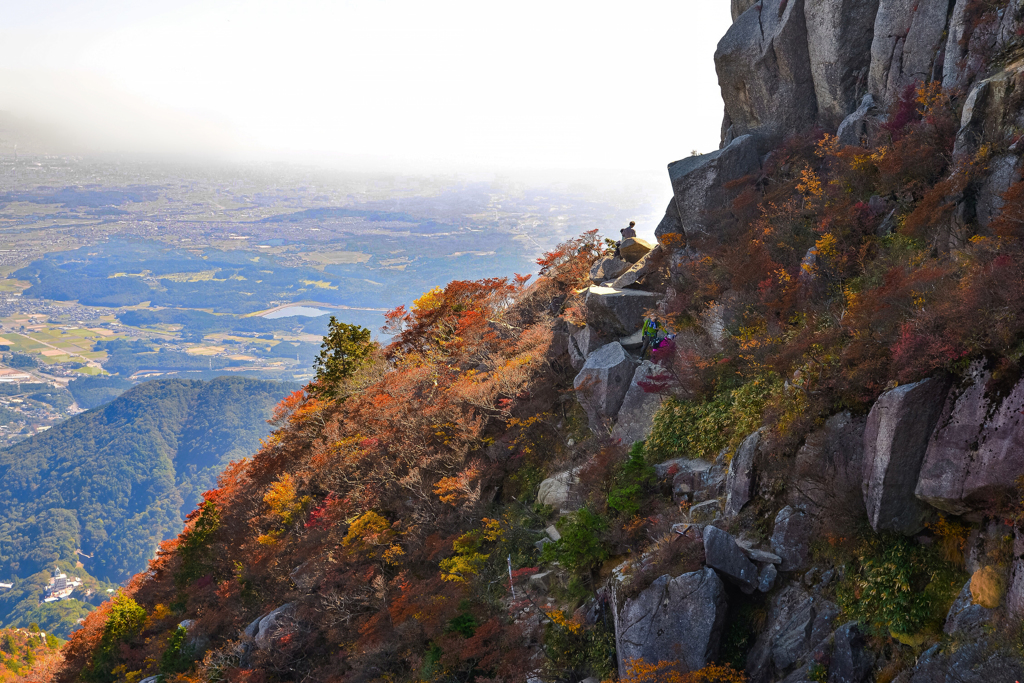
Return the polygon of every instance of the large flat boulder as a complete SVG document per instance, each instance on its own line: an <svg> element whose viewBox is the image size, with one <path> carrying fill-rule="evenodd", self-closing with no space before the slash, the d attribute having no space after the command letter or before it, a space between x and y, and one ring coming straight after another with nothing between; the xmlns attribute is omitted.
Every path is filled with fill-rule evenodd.
<svg viewBox="0 0 1024 683"><path fill-rule="evenodd" d="M612 431L612 438L620 440L623 444L630 445L637 441L646 439L650 433L655 415L663 400L662 394L645 390L643 384L660 381L665 378L665 371L659 366L649 361L644 361L637 368L624 397L616 419L616 424Z"/></svg>
<svg viewBox="0 0 1024 683"><path fill-rule="evenodd" d="M762 0L758 5L738 17L718 44L714 58L725 107L726 120L724 142L748 134L756 134L759 149L766 151L784 137L814 124L817 113L814 80L811 71L805 15L804 0ZM684 225L689 228L685 213L681 211Z"/></svg>
<svg viewBox="0 0 1024 683"><path fill-rule="evenodd" d="M706 154L696 155L668 164L668 170L679 220L686 232L691 235L695 232L708 232L713 224L715 213L728 210L733 199L742 191L742 187L726 187L730 183L760 171L760 158L754 137L745 135L732 140L725 148ZM664 243L666 234L673 234L667 229L657 238Z"/></svg>
<svg viewBox="0 0 1024 683"><path fill-rule="evenodd" d="M937 59L944 45L947 17L950 6L949 0L880 0L875 18L868 76L868 89L883 106L888 106L897 100L908 86L941 77L942 61Z"/></svg>
<svg viewBox="0 0 1024 683"><path fill-rule="evenodd" d="M587 413L591 427L596 431L600 430L604 420L614 418L618 413L633 378L636 363L617 341L603 346L589 355L583 367L574 379L574 387L578 401Z"/></svg>
<svg viewBox="0 0 1024 683"><path fill-rule="evenodd" d="M1020 382L1003 399L986 390L991 374L976 364L971 385L960 394L951 391L928 445L915 491L917 497L940 509L957 515L972 511L995 510L1016 492L1016 480L1024 474L1024 381Z"/></svg>
<svg viewBox="0 0 1024 683"><path fill-rule="evenodd" d="M804 9L810 67L816 99L819 124L832 131L856 105L859 98L864 95L876 14L878 9L878 0L805 0Z"/></svg>
<svg viewBox="0 0 1024 683"><path fill-rule="evenodd" d="M610 287L593 286L588 289L585 299L588 326L595 330L602 338L611 339L628 336L641 328L646 314L655 308L663 295L658 293L627 289L617 290Z"/></svg>
<svg viewBox="0 0 1024 683"><path fill-rule="evenodd" d="M737 585L744 592L749 594L754 592L759 586L760 573L758 569L729 533L713 526L707 526L703 531L703 535L706 564Z"/></svg>
<svg viewBox="0 0 1024 683"><path fill-rule="evenodd" d="M744 505L751 500L753 485L753 469L754 461L761 439L761 432L757 431L746 437L741 443L730 461L726 483L727 496L724 513L727 518L739 514Z"/></svg>
<svg viewBox="0 0 1024 683"><path fill-rule="evenodd" d="M910 535L923 529L926 512L923 504L914 494L928 442L940 415L949 385L946 379L930 378L914 383L898 387L882 394L871 408L864 431L864 465L862 490L869 522L874 531L889 530Z"/></svg>
<svg viewBox="0 0 1024 683"><path fill-rule="evenodd" d="M634 264L646 255L655 246L650 243L640 238L633 237L621 240L619 244L619 252L622 258L630 264Z"/></svg>
<svg viewBox="0 0 1024 683"><path fill-rule="evenodd" d="M727 602L724 584L713 569L705 568L699 571L683 574L674 578L663 574L634 599L626 599L618 620L617 651L620 662L638 659L654 664L660 661L678 661L686 671L699 670L716 659L726 616Z"/></svg>

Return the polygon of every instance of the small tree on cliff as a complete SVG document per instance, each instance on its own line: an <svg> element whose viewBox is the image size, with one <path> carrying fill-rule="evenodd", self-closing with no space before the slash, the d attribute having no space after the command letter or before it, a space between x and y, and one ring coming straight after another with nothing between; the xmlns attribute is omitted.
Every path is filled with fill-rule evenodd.
<svg viewBox="0 0 1024 683"><path fill-rule="evenodd" d="M364 363L375 347L371 339L371 331L363 327L339 322L335 317L331 315L328 331L321 346L321 351L314 364L316 373L313 388L317 394L326 397L333 396L345 380L353 375L358 368Z"/></svg>

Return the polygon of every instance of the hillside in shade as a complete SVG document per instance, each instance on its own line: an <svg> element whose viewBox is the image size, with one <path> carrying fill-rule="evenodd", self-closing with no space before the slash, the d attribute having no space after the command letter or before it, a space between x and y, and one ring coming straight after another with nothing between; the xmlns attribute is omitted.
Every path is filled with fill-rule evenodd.
<svg viewBox="0 0 1024 683"><path fill-rule="evenodd" d="M235 378L220 378L207 382L192 380L156 380L136 386L105 406L78 415L0 453L0 577L27 576L52 567L54 560L84 561L90 573L105 580L122 581L144 568L160 541L178 534L185 514L194 508L201 492L211 487L227 463L253 453L271 429L266 423L275 404L292 389L282 383Z"/></svg>

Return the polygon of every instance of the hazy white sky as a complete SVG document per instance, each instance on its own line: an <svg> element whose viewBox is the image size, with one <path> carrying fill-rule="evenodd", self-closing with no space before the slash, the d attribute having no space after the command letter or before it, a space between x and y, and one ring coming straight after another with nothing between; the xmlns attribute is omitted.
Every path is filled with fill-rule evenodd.
<svg viewBox="0 0 1024 683"><path fill-rule="evenodd" d="M78 140L98 149L223 154L246 158L279 158L373 165L392 170L480 168L657 170L692 151L717 149L722 108L711 55L729 23L729 1L616 2L391 0L280 1L180 0L0 0L0 109L66 129Z"/></svg>

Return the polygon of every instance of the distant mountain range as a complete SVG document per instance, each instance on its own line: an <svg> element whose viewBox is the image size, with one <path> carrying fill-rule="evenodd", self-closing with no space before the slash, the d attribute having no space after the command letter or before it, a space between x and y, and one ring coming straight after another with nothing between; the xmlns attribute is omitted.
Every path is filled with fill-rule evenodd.
<svg viewBox="0 0 1024 683"><path fill-rule="evenodd" d="M271 428L266 422L275 404L297 387L279 382L225 377L209 381L168 379L141 383L103 407L83 413L0 453L0 577L26 576L53 566L54 561L85 561L89 574L117 583L144 569L160 541L180 533L184 516L197 504L202 492L215 486L218 474L232 460L254 453Z"/></svg>

